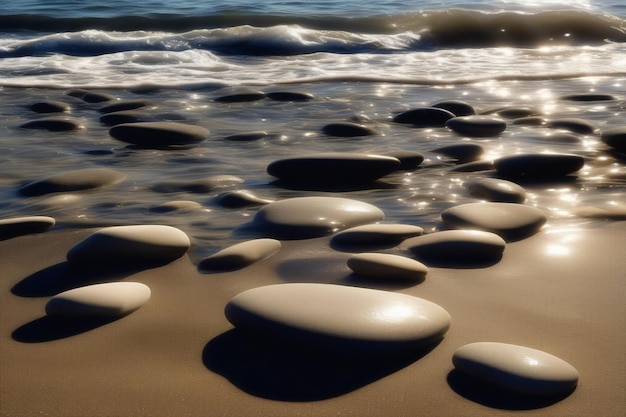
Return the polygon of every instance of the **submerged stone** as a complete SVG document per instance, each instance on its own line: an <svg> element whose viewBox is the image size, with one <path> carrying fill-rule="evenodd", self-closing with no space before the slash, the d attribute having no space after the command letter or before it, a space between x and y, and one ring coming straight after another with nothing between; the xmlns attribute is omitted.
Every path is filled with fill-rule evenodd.
<svg viewBox="0 0 626 417"><path fill-rule="evenodd" d="M28 106L29 109L37 113L59 113L66 112L70 110L70 105L67 103L59 101L42 101L40 102L36 102L29 105Z"/></svg>
<svg viewBox="0 0 626 417"><path fill-rule="evenodd" d="M177 181L161 182L150 187L154 192L169 193L176 193L185 192L197 194L202 194L211 192L215 190L235 187L244 182L243 178L231 175L216 175L207 178L185 181Z"/></svg>
<svg viewBox="0 0 626 417"><path fill-rule="evenodd" d="M416 127L443 127L449 119L456 117L454 113L443 108L431 107L423 107L406 111L394 116L393 121L397 123L410 124Z"/></svg>
<svg viewBox="0 0 626 417"><path fill-rule="evenodd" d="M379 279L420 281L423 280L428 272L428 268L420 262L406 257L392 254L380 253L360 253L350 257L347 262L347 266L356 274L365 277Z"/></svg>
<svg viewBox="0 0 626 417"><path fill-rule="evenodd" d="M21 125L20 124L20 128L27 129L35 129L51 131L55 132L70 131L79 130L83 128L83 127L78 121L67 118L59 118L49 117L40 119L32 120Z"/></svg>
<svg viewBox="0 0 626 417"><path fill-rule="evenodd" d="M78 191L98 188L117 183L126 177L123 173L106 168L89 168L79 170L63 172L49 177L26 184L19 188L18 193L24 196L38 196L52 193Z"/></svg>
<svg viewBox="0 0 626 417"><path fill-rule="evenodd" d="M484 151L483 147L477 144L471 143L462 143L460 144L450 145L434 149L433 152L441 154L453 159L460 163L464 163L478 160L482 155Z"/></svg>
<svg viewBox="0 0 626 417"><path fill-rule="evenodd" d="M494 161L494 167L499 175L512 178L547 179L562 177L573 173L582 168L585 162L583 157L571 154L534 154L523 154L501 157Z"/></svg>
<svg viewBox="0 0 626 417"><path fill-rule="evenodd" d="M275 200L272 200L260 197L248 190L235 190L225 192L217 196L214 200L221 206L229 208L236 208L269 204Z"/></svg>
<svg viewBox="0 0 626 417"><path fill-rule="evenodd" d="M100 122L108 126L113 126L128 123L133 123L150 121L146 113L141 111L133 110L127 110L125 111L121 111L113 112L105 114L100 117Z"/></svg>
<svg viewBox="0 0 626 417"><path fill-rule="evenodd" d="M262 92L257 90L247 89L243 89L235 91L216 97L214 101L222 103L239 103L257 101L266 98L266 95Z"/></svg>
<svg viewBox="0 0 626 417"><path fill-rule="evenodd" d="M597 129L594 125L587 121L583 119L575 118L562 118L550 120L546 123L546 127L550 128L568 130L576 133L585 134L591 134Z"/></svg>
<svg viewBox="0 0 626 417"><path fill-rule="evenodd" d="M494 202L523 203L526 199L526 192L522 186L513 182L505 180L492 178L479 178L481 179L472 180L467 183L467 189L472 196Z"/></svg>
<svg viewBox="0 0 626 417"><path fill-rule="evenodd" d="M249 142L267 138L272 136L268 132L262 131L256 131L252 132L241 133L225 136L224 140L232 141L245 142Z"/></svg>
<svg viewBox="0 0 626 417"><path fill-rule="evenodd" d="M116 139L129 143L143 147L156 148L194 144L205 140L209 134L208 130L199 126L183 124L175 122L140 122L116 125L109 130L109 134Z"/></svg>
<svg viewBox="0 0 626 417"><path fill-rule="evenodd" d="M242 268L257 262L268 258L280 250L281 244L279 240L265 238L252 240L240 243L221 250L205 259L200 262L199 267L202 270L218 270L238 268Z"/></svg>
<svg viewBox="0 0 626 417"><path fill-rule="evenodd" d="M617 100L616 96L610 94L592 93L585 93L581 94L576 94L566 95L559 97L560 100L585 102L590 101L608 101Z"/></svg>
<svg viewBox="0 0 626 417"><path fill-rule="evenodd" d="M618 151L622 152L626 152L626 126L621 126L603 130L601 134L601 138L602 142Z"/></svg>
<svg viewBox="0 0 626 417"><path fill-rule="evenodd" d="M151 207L150 211L157 213L184 212L189 212L198 210L202 208L202 205L198 202L186 200L174 200L176 201L171 201Z"/></svg>
<svg viewBox="0 0 626 417"><path fill-rule="evenodd" d="M380 133L376 131L376 130L366 126L358 123L348 122L338 122L325 125L322 129L323 133L330 136L343 137L355 137L376 135Z"/></svg>
<svg viewBox="0 0 626 417"><path fill-rule="evenodd" d="M497 136L505 130L507 125L505 121L497 117L489 116L470 116L456 117L446 122L445 126L456 133L466 136L475 137L490 137Z"/></svg>
<svg viewBox="0 0 626 417"><path fill-rule="evenodd" d="M417 168L424 160L424 155L418 152L405 150L396 150L385 154L384 156L394 157L400 161L400 165L396 170L413 170Z"/></svg>
<svg viewBox="0 0 626 417"><path fill-rule="evenodd" d="M267 98L277 101L291 102L295 102L308 101L314 99L314 95L309 93L300 92L282 91L275 91L266 93Z"/></svg>
<svg viewBox="0 0 626 417"><path fill-rule="evenodd" d="M98 111L101 113L111 113L115 112L133 110L148 107L155 107L154 103L148 100L142 99L134 99L132 100L120 100L102 107Z"/></svg>

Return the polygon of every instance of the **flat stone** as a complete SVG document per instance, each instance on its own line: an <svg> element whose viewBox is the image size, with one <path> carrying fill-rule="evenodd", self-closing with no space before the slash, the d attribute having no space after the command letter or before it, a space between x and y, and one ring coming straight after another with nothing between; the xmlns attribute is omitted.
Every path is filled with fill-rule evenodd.
<svg viewBox="0 0 626 417"><path fill-rule="evenodd" d="M545 154L534 153L530 154L525 154L513 155L499 158L494 161L494 166L498 174L505 177L525 179L546 179L562 177L573 173L582 168L585 162L584 158L580 156L571 154Z"/></svg>
<svg viewBox="0 0 626 417"><path fill-rule="evenodd" d="M154 103L148 100L142 99L134 99L132 100L120 100L102 107L98 111L101 113L110 113L122 111L133 110L148 107L155 107Z"/></svg>
<svg viewBox="0 0 626 417"><path fill-rule="evenodd" d="M536 109L529 107L504 107L506 108L499 109L494 112L494 114L500 117L508 119L517 119L537 116L541 116L542 112Z"/></svg>
<svg viewBox="0 0 626 417"><path fill-rule="evenodd" d="M40 199L42 200L37 201L34 207L44 209L57 208L73 204L79 201L83 198L81 195L75 194L56 194Z"/></svg>
<svg viewBox="0 0 626 417"><path fill-rule="evenodd" d="M59 101L42 101L40 102L36 102L29 105L28 106L29 109L37 113L59 113L66 112L70 110L70 105L67 103Z"/></svg>
<svg viewBox="0 0 626 417"><path fill-rule="evenodd" d="M542 210L529 206L513 203L487 202L485 203L468 203L448 208L441 213L442 220L450 227L460 229L476 229L496 233L508 241L527 237L537 232L547 221L546 215Z"/></svg>
<svg viewBox="0 0 626 417"><path fill-rule="evenodd" d="M445 101L440 101L430 106L432 107L439 108L450 111L452 113L457 117L462 116L467 116L476 114L475 108L471 105L463 101L453 100L447 100Z"/></svg>
<svg viewBox="0 0 626 417"><path fill-rule="evenodd" d="M447 121L445 126L456 133L466 136L475 137L490 137L497 136L503 132L506 128L506 122L501 118L490 116L482 116L477 115L473 116L456 117Z"/></svg>
<svg viewBox="0 0 626 417"><path fill-rule="evenodd" d="M261 208L254 216L253 223L262 231L271 237L280 238L306 238L323 236L358 225L373 223L384 219L384 214L379 208L367 203L351 199L336 197L311 196L286 199L271 203Z"/></svg>
<svg viewBox="0 0 626 417"><path fill-rule="evenodd" d="M365 277L378 279L399 280L419 281L423 280L428 272L428 268L420 262L406 257L392 254L380 253L359 253L351 256L347 262L347 266L356 274Z"/></svg>
<svg viewBox="0 0 626 417"><path fill-rule="evenodd" d="M222 103L236 103L251 102L261 100L267 97L263 92L257 90L247 89L240 89L242 90L235 91L216 97L214 101Z"/></svg>
<svg viewBox="0 0 626 417"><path fill-rule="evenodd" d="M501 237L496 234L489 232L474 230L445 230L407 239L401 244L401 248L412 252L417 258L427 262L430 261L439 261L443 260L464 262L470 260L478 262L486 262L500 259L506 246L506 242Z"/></svg>
<svg viewBox="0 0 626 417"><path fill-rule="evenodd" d="M24 216L20 217L5 219L0 219L0 240L2 240L10 238L35 233L41 233L46 231L55 225L55 218L44 216Z"/></svg>
<svg viewBox="0 0 626 417"><path fill-rule="evenodd" d="M100 122L108 126L114 126L127 123L132 123L145 122L150 121L148 116L145 112L134 110L127 110L125 111L121 111L113 112L105 114L100 117Z"/></svg>
<svg viewBox="0 0 626 417"><path fill-rule="evenodd" d="M472 196L494 202L523 203L526 199L526 192L524 188L518 184L506 180L491 178L482 178L468 181L466 186L469 192Z"/></svg>
<svg viewBox="0 0 626 417"><path fill-rule="evenodd" d="M431 107L424 107L413 109L400 113L393 118L393 122L405 124L410 124L416 127L443 127L449 119L455 118L455 114L443 108Z"/></svg>
<svg viewBox="0 0 626 417"><path fill-rule="evenodd" d="M26 196L38 196L52 193L77 191L94 189L114 184L124 179L125 175L117 171L106 168L89 168L79 170L62 172L44 179L38 180L24 185L18 189L19 194Z"/></svg>
<svg viewBox="0 0 626 417"><path fill-rule="evenodd" d="M546 124L547 122L545 118L538 116L530 116L526 117L517 118L511 121L511 123L515 125L530 126L542 126Z"/></svg>
<svg viewBox="0 0 626 417"><path fill-rule="evenodd" d="M483 155L484 151L483 147L477 144L471 143L462 143L460 144L450 145L434 149L432 152L444 155L457 161L460 163L464 163L478 160Z"/></svg>
<svg viewBox="0 0 626 417"><path fill-rule="evenodd" d="M420 153L415 151L401 150L395 150L383 155L398 159L400 161L400 165L396 170L413 170L419 167L419 166L424 160L424 155Z"/></svg>
<svg viewBox="0 0 626 417"><path fill-rule="evenodd" d="M204 141L209 135L209 131L203 127L172 122L139 122L116 125L109 130L109 134L114 138L129 143L143 147L156 148L194 144Z"/></svg>
<svg viewBox="0 0 626 417"><path fill-rule="evenodd" d="M230 300L225 309L225 316L237 328L268 338L276 338L322 349L346 351L352 354L366 353L381 354L424 348L442 339L452 323L450 315L439 305L423 299L404 294L378 290L317 283L287 283L254 288L241 293Z"/></svg>
<svg viewBox="0 0 626 417"><path fill-rule="evenodd" d="M626 220L626 204L622 203L618 204L601 206L585 206L577 207L571 210L571 213L579 217L588 218L610 220Z"/></svg>
<svg viewBox="0 0 626 417"><path fill-rule="evenodd" d="M404 224L390 224L374 223L353 227L340 232L334 235L331 241L335 243L360 245L375 244L383 244L397 242L416 236L423 235L423 228L414 225Z"/></svg>
<svg viewBox="0 0 626 417"><path fill-rule="evenodd" d="M457 165L451 168L450 171L457 172L473 172L493 170L494 169L493 160L478 160L475 161L464 163Z"/></svg>
<svg viewBox="0 0 626 417"><path fill-rule="evenodd" d="M217 270L238 268L242 268L257 262L268 258L280 250L281 246L280 241L274 239L265 238L246 241L221 250L205 259L200 262L199 267L202 270Z"/></svg>
<svg viewBox="0 0 626 417"><path fill-rule="evenodd" d="M253 132L248 132L235 134L224 137L224 140L242 142L249 142L267 138L272 136L268 132L262 131L255 131Z"/></svg>
<svg viewBox="0 0 626 417"><path fill-rule="evenodd" d="M617 100L616 96L610 94L592 93L585 93L581 94L576 94L566 95L559 97L560 100L585 102L592 101L610 101Z"/></svg>
<svg viewBox="0 0 626 417"><path fill-rule="evenodd" d="M267 98L277 101L290 102L297 102L308 101L314 99L314 95L309 93L300 92L280 91L270 92L266 93Z"/></svg>
<svg viewBox="0 0 626 417"><path fill-rule="evenodd" d="M99 92L84 91L78 90L75 95L71 94L67 94L79 98L88 103L101 103L109 101L116 100L115 96L107 93Z"/></svg>
<svg viewBox="0 0 626 417"><path fill-rule="evenodd" d="M27 129L34 129L51 131L55 132L70 131L80 130L84 126L77 121L67 118L61 118L49 117L29 121L21 125L20 124L20 128Z"/></svg>
<svg viewBox="0 0 626 417"><path fill-rule="evenodd" d="M458 371L484 383L519 394L528 395L546 396L568 394L574 391L579 379L579 373L574 367L565 361L551 354L535 349L523 346L492 342L479 342L466 345L456 350L451 360Z"/></svg>
<svg viewBox="0 0 626 417"><path fill-rule="evenodd" d="M157 213L169 213L176 212L183 213L190 212L198 210L202 208L201 204L197 202L188 200L174 200L161 204L151 207L150 211Z"/></svg>
<svg viewBox="0 0 626 417"><path fill-rule="evenodd" d="M562 118L558 119L548 120L545 126L549 128L566 130L582 134L591 134L595 132L596 128L593 124L583 119L575 118Z"/></svg>
<svg viewBox="0 0 626 417"><path fill-rule="evenodd" d="M263 198L256 195L252 192L248 190L234 190L222 193L215 198L215 201L221 206L229 208L235 208L264 205L271 203L275 200Z"/></svg>
<svg viewBox="0 0 626 417"><path fill-rule="evenodd" d="M154 191L164 193L177 193L184 192L198 194L208 193L217 190L221 190L231 188L243 183L243 179L239 177L231 175L217 175L206 178L188 181L177 181L161 182L150 187Z"/></svg>
<svg viewBox="0 0 626 417"><path fill-rule="evenodd" d="M67 254L67 260L74 264L106 266L116 266L120 264L131 264L141 265L150 264L161 265L182 257L190 247L190 241L187 235L179 229L164 225L132 225L130 226L115 226L102 229L93 233L70 249Z"/></svg>
<svg viewBox="0 0 626 417"><path fill-rule="evenodd" d="M601 138L602 142L611 147L621 152L626 152L626 126L621 126L603 130L601 134Z"/></svg>
<svg viewBox="0 0 626 417"><path fill-rule="evenodd" d="M323 133L330 136L341 137L356 137L376 135L380 133L374 129L358 123L348 122L337 122L325 125L322 129Z"/></svg>
<svg viewBox="0 0 626 417"><path fill-rule="evenodd" d="M346 153L335 152L331 153L323 153L284 159L270 163L267 168L268 174L281 179L312 182L321 181L330 181L339 183L352 182L366 182L378 179L396 170L400 165L400 161L394 157L357 153Z"/></svg>
<svg viewBox="0 0 626 417"><path fill-rule="evenodd" d="M45 306L46 314L51 317L80 320L91 319L115 319L132 313L148 302L151 296L151 290L147 285L136 282L115 282L109 283L96 284L69 290L52 297Z"/></svg>

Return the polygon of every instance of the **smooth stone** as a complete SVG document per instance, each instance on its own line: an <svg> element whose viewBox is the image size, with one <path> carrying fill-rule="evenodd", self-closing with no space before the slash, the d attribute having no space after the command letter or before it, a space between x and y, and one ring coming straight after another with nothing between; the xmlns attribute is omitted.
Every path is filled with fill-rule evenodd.
<svg viewBox="0 0 626 417"><path fill-rule="evenodd" d="M591 134L595 132L596 128L593 124L583 119L575 118L562 118L558 119L548 120L545 127L556 129L561 129L571 131L576 133L585 134Z"/></svg>
<svg viewBox="0 0 626 417"><path fill-rule="evenodd" d="M589 93L582 94L576 94L566 95L559 97L560 100L585 102L590 101L608 101L617 100L617 97L609 94Z"/></svg>
<svg viewBox="0 0 626 417"><path fill-rule="evenodd" d="M189 212L198 210L202 208L202 205L198 202L186 200L174 200L176 201L171 201L158 205L151 207L150 211L158 213L184 212Z"/></svg>
<svg viewBox="0 0 626 417"><path fill-rule="evenodd" d="M469 162L478 160L483 155L484 151L483 147L477 144L469 143L462 143L460 144L452 145L436 148L432 152L444 155L457 161L461 163Z"/></svg>
<svg viewBox="0 0 626 417"><path fill-rule="evenodd" d="M507 177L518 178L541 179L547 179L566 176L575 172L582 168L585 162L584 158L580 156L571 154L543 154L535 153L533 154L521 154L508 156L499 158L494 161L494 166L498 174Z"/></svg>
<svg viewBox="0 0 626 417"><path fill-rule="evenodd" d="M66 112L70 110L70 105L67 103L59 101L42 101L40 102L36 102L29 105L28 106L29 109L37 113L59 113Z"/></svg>
<svg viewBox="0 0 626 417"><path fill-rule="evenodd" d="M46 197L38 201L34 206L38 208L44 208L42 209L51 208L56 208L76 203L82 199L82 196L75 194L56 194L51 196Z"/></svg>
<svg viewBox="0 0 626 417"><path fill-rule="evenodd" d="M499 260L501 257L506 246L506 242L499 235L489 232L474 230L446 230L406 239L401 245L402 249L410 251L418 258L426 261L430 260L437 261L441 260L454 261L463 261L470 260L478 262L479 261Z"/></svg>
<svg viewBox="0 0 626 417"><path fill-rule="evenodd" d="M92 92L86 91L79 95L74 95L74 97L77 97L88 103L101 103L109 101L116 100L115 96L107 93L97 92Z"/></svg>
<svg viewBox="0 0 626 417"><path fill-rule="evenodd" d="M489 384L498 388L525 395L547 396L571 393L576 388L579 378L579 373L574 367L565 361L549 353L528 347L503 343L489 342L479 342L466 345L456 350L452 358L452 362L458 371L475 379Z"/></svg>
<svg viewBox="0 0 626 417"><path fill-rule="evenodd" d="M615 149L621 152L626 152L626 126L621 126L603 130L601 134L601 138L602 142L614 149Z"/></svg>
<svg viewBox="0 0 626 417"><path fill-rule="evenodd" d="M38 196L52 193L77 191L94 189L114 184L124 179L125 175L117 171L106 168L89 168L79 170L63 172L43 179L32 182L22 186L18 190L19 194L26 196Z"/></svg>
<svg viewBox="0 0 626 417"><path fill-rule="evenodd" d="M420 262L406 257L392 254L380 253L359 253L351 256L347 261L347 266L356 274L364 277L380 279L420 281L423 280L428 272L428 268Z"/></svg>
<svg viewBox="0 0 626 417"><path fill-rule="evenodd" d="M523 203L526 199L526 192L524 188L518 184L506 180L491 178L479 178L481 179L472 180L467 183L467 189L472 196L494 202Z"/></svg>
<svg viewBox="0 0 626 417"><path fill-rule="evenodd" d="M21 125L20 124L20 128L27 129L37 129L51 131L55 132L70 131L79 130L84 127L78 121L66 118L57 118L51 117L40 119L32 120Z"/></svg>
<svg viewBox="0 0 626 417"><path fill-rule="evenodd" d="M450 169L450 171L457 172L473 172L493 170L494 169L494 165L492 160L479 160L470 162L460 164Z"/></svg>
<svg viewBox="0 0 626 417"><path fill-rule="evenodd" d="M262 198L247 190L235 190L233 191L229 191L222 193L215 198L215 201L221 206L229 208L236 208L269 204L273 202L274 200Z"/></svg>
<svg viewBox="0 0 626 417"><path fill-rule="evenodd" d="M424 155L418 152L405 150L395 150L383 155L398 159L400 161L400 165L396 170L413 170L419 167L419 165L425 160Z"/></svg>
<svg viewBox="0 0 626 417"><path fill-rule="evenodd" d="M93 233L70 249L67 254L67 259L70 263L77 264L105 266L107 265L114 266L121 264L163 264L168 263L183 256L191 246L189 237L179 229L164 225L133 225L129 226L115 226L102 229Z"/></svg>
<svg viewBox="0 0 626 417"><path fill-rule="evenodd" d="M155 107L154 103L148 100L142 99L135 99L131 100L120 100L113 103L100 108L98 111L101 113L110 113L122 111L134 110L147 107Z"/></svg>
<svg viewBox="0 0 626 417"><path fill-rule="evenodd" d="M230 93L222 95L214 99L214 101L222 103L236 103L251 102L261 100L267 97L263 92L255 90L247 89L236 91Z"/></svg>
<svg viewBox="0 0 626 417"><path fill-rule="evenodd" d="M276 91L274 92L270 92L266 93L267 98L277 101L290 102L295 102L308 101L314 99L314 95L309 93L298 92L280 91Z"/></svg>
<svg viewBox="0 0 626 417"><path fill-rule="evenodd" d="M128 123L132 123L145 122L150 121L147 116L145 112L133 110L123 111L113 112L105 114L100 117L100 122L108 126L113 126Z"/></svg>
<svg viewBox="0 0 626 417"><path fill-rule="evenodd" d="M322 129L323 133L330 136L341 137L356 137L376 135L380 133L376 131L376 130L358 123L348 122L338 122L325 125Z"/></svg>
<svg viewBox="0 0 626 417"><path fill-rule="evenodd" d="M35 233L41 233L46 231L55 225L55 218L44 216L24 216L20 217L5 219L0 219L0 240Z"/></svg>
<svg viewBox="0 0 626 417"><path fill-rule="evenodd" d="M468 203L448 208L441 213L442 220L450 227L461 229L476 229L496 233L508 241L527 237L537 232L547 222L547 215L541 210L533 207L515 203L487 202L485 203Z"/></svg>
<svg viewBox="0 0 626 417"><path fill-rule="evenodd" d="M552 142L565 143L580 143L581 141L580 137L574 134L562 132L557 130L555 133L546 134L541 137L541 139Z"/></svg>
<svg viewBox="0 0 626 417"><path fill-rule="evenodd" d="M542 126L546 124L547 122L545 118L538 116L530 116L526 117L523 117L515 119L514 120L510 122L515 125L528 126Z"/></svg>
<svg viewBox="0 0 626 417"><path fill-rule="evenodd" d="M442 108L432 107L425 107L408 110L397 115L393 118L393 122L405 124L410 124L416 127L441 127L445 126L446 122L456 116L452 112Z"/></svg>
<svg viewBox="0 0 626 417"><path fill-rule="evenodd" d="M373 354L382 354L428 347L442 339L451 324L451 318L447 311L435 303L405 294L363 288L313 283L287 283L254 288L240 293L228 302L225 309L225 316L235 327L265 337L276 338L326 350L339 350L354 354L364 353Z"/></svg>
<svg viewBox="0 0 626 417"><path fill-rule="evenodd" d="M271 136L268 132L262 131L256 131L254 132L250 132L235 134L224 137L224 140L233 141L243 142L247 142L254 141L270 137Z"/></svg>
<svg viewBox="0 0 626 417"><path fill-rule="evenodd" d="M202 194L211 192L218 189L225 189L234 187L244 182L243 178L231 175L217 175L206 178L183 182L184 181L177 182L179 181L164 182L156 184L150 188L154 191L164 193L176 193L185 192L197 194Z"/></svg>
<svg viewBox="0 0 626 417"><path fill-rule="evenodd" d="M139 122L117 125L109 129L109 134L114 138L125 142L144 147L164 147L193 144L203 141L209 136L209 131L203 127L172 122Z"/></svg>
<svg viewBox="0 0 626 417"><path fill-rule="evenodd" d="M542 112L536 109L528 107L505 107L507 108L498 109L494 114L500 117L508 119L517 119L530 117L541 116Z"/></svg>
<svg viewBox="0 0 626 417"><path fill-rule="evenodd" d="M445 101L440 101L430 106L432 107L439 108L450 111L452 113L457 117L462 116L467 116L476 114L475 108L471 105L463 101L453 100L447 100Z"/></svg>
<svg viewBox="0 0 626 417"><path fill-rule="evenodd" d="M357 153L349 153L331 152L284 159L270 163L267 168L267 173L281 179L316 182L317 181L330 181L339 183L352 182L366 182L378 179L398 169L400 161L394 157Z"/></svg>
<svg viewBox="0 0 626 417"><path fill-rule="evenodd" d="M89 319L113 319L130 314L138 309L148 302L151 296L151 290L147 285L136 282L113 282L91 285L72 289L54 296L48 301L45 307L46 314L51 317L82 320Z"/></svg>
<svg viewBox="0 0 626 417"><path fill-rule="evenodd" d="M333 236L332 242L336 243L361 245L382 243L383 244L401 241L415 236L419 236L423 234L423 228L417 226L406 224L389 224L376 223L358 226L341 231Z"/></svg>
<svg viewBox="0 0 626 417"><path fill-rule="evenodd" d="M266 259L278 252L282 246L279 240L266 238L262 238L239 243L221 250L205 259L200 262L199 267L202 270L217 270L237 268L241 268L262 260Z"/></svg>
<svg viewBox="0 0 626 417"><path fill-rule="evenodd" d="M506 129L506 122L500 118L491 116L477 115L471 116L456 117L447 121L445 126L456 133L466 136L475 137L490 137L497 136Z"/></svg>
<svg viewBox="0 0 626 417"><path fill-rule="evenodd" d="M319 237L352 227L364 224L373 223L384 219L384 213L379 208L367 203L351 199L336 197L310 196L312 197L299 197L276 201L261 208L254 217L252 222L271 237L300 238Z"/></svg>

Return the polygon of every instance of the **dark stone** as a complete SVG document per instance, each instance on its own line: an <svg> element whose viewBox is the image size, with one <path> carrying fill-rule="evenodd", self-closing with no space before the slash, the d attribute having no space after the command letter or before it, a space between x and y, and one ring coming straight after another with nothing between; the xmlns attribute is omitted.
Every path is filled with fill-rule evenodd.
<svg viewBox="0 0 626 417"><path fill-rule="evenodd" d="M578 155L566 154L519 154L500 158L494 161L494 165L498 174L505 177L520 178L546 179L565 176L579 170L584 164L584 158Z"/></svg>
<svg viewBox="0 0 626 417"><path fill-rule="evenodd" d="M446 126L448 128L459 134L472 137L489 137L496 136L503 132L506 128L506 122L498 117L486 116L465 116L461 117L456 117L447 121Z"/></svg>
<svg viewBox="0 0 626 417"><path fill-rule="evenodd" d="M43 101L39 102L33 103L28 106L29 109L37 113L60 113L64 112L69 111L70 105L66 103L59 101Z"/></svg>
<svg viewBox="0 0 626 417"><path fill-rule="evenodd" d="M134 100L123 100L107 105L97 110L101 113L110 113L129 110L133 110L145 107L153 107L154 105L151 101L147 100L139 99Z"/></svg>
<svg viewBox="0 0 626 417"><path fill-rule="evenodd" d="M397 159L400 161L400 166L396 169L401 170L412 170L417 168L424 160L424 155L418 152L412 151L401 150L397 150L386 154L386 155Z"/></svg>
<svg viewBox="0 0 626 417"><path fill-rule="evenodd" d="M410 124L414 125L416 127L444 127L447 121L455 117L455 114L442 108L430 107L424 107L406 111L394 116L393 121L397 123Z"/></svg>
<svg viewBox="0 0 626 417"><path fill-rule="evenodd" d="M308 101L313 99L314 97L311 93L293 92L289 92L279 91L277 92L271 92L266 94L267 98L277 101L293 102L298 101Z"/></svg>
<svg viewBox="0 0 626 417"><path fill-rule="evenodd" d="M456 117L463 116L467 116L476 114L475 108L469 104L465 102L456 100L448 100L435 103L431 107L439 108L447 110L454 114Z"/></svg>
<svg viewBox="0 0 626 417"><path fill-rule="evenodd" d="M266 98L266 96L263 92L254 90L243 90L216 97L214 101L222 103L237 103L257 101Z"/></svg>
<svg viewBox="0 0 626 417"><path fill-rule="evenodd" d="M204 140L209 136L209 131L203 127L172 122L142 122L136 123L121 124L113 127L109 130L109 134L116 139L142 147L155 148L193 144Z"/></svg>
<svg viewBox="0 0 626 417"><path fill-rule="evenodd" d="M620 127L616 127L604 130L601 135L601 140L607 145L621 152L626 152L626 126L622 126Z"/></svg>
<svg viewBox="0 0 626 417"><path fill-rule="evenodd" d="M254 141L266 138L272 135L264 131L257 131L255 132L250 132L235 134L224 137L224 140L233 141L245 142Z"/></svg>
<svg viewBox="0 0 626 417"><path fill-rule="evenodd" d="M456 160L460 163L464 163L478 160L485 150L479 145L471 143L463 143L461 144L451 145L438 148L433 150L433 152L441 154Z"/></svg>
<svg viewBox="0 0 626 417"><path fill-rule="evenodd" d="M577 118L563 118L561 119L557 119L551 120L547 122L546 127L551 128L568 130L576 133L585 134L592 134L597 128L589 122L585 120Z"/></svg>
<svg viewBox="0 0 626 417"><path fill-rule="evenodd" d="M559 97L560 100L573 101L585 102L590 101L608 101L617 100L617 97L609 94L590 93L586 94L577 94L567 95Z"/></svg>
<svg viewBox="0 0 626 417"><path fill-rule="evenodd" d="M105 168L90 168L80 170L63 172L44 179L29 183L19 188L18 193L24 196L38 196L51 193L77 191L91 189L101 187L121 181L126 176L116 171Z"/></svg>
<svg viewBox="0 0 626 417"><path fill-rule="evenodd" d="M145 121L150 121L146 118L146 114L139 111L129 110L127 111L121 111L104 114L104 115L100 117L100 122L108 126L113 126L126 123L135 123Z"/></svg>
<svg viewBox="0 0 626 417"><path fill-rule="evenodd" d="M77 122L77 121L65 118L44 118L30 121L20 125L21 128L28 129L36 129L61 132L59 131L69 131L78 130L82 128L83 126Z"/></svg>
<svg viewBox="0 0 626 417"><path fill-rule="evenodd" d="M322 129L323 133L330 136L343 137L351 137L366 136L375 135L379 133L375 130L366 126L357 123L345 122L339 122L337 123L333 123L326 125Z"/></svg>

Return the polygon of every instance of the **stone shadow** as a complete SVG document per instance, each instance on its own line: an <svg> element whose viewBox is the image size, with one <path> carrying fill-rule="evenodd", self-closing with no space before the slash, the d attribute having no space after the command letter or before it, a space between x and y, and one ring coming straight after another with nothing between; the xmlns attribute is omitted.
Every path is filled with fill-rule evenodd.
<svg viewBox="0 0 626 417"><path fill-rule="evenodd" d="M99 319L65 319L43 316L21 326L12 332L12 338L18 342L27 343L39 343L52 341L70 337L87 332L117 320L122 317Z"/></svg>

